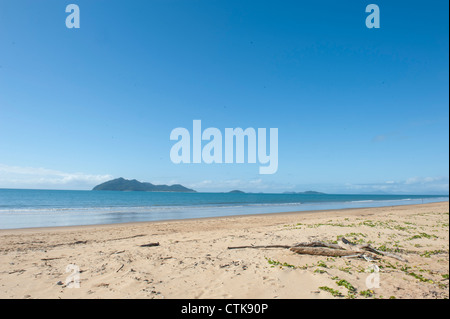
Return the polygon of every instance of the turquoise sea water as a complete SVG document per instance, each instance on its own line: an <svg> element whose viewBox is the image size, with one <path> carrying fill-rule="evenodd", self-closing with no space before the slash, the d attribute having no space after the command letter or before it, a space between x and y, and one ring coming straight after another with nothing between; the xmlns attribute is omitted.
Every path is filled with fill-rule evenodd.
<svg viewBox="0 0 450 319"><path fill-rule="evenodd" d="M174 193L140 192L88 191L0 189L0 229L103 224L180 219L283 212L385 206L415 204L443 201L448 201L448 196L418 195L340 195L326 194L320 195L298 194L247 194L225 193Z"/></svg>

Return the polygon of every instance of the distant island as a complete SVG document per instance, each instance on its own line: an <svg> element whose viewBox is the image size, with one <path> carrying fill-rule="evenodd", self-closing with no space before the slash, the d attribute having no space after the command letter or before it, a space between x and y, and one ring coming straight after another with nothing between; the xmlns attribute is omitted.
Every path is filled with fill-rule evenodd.
<svg viewBox="0 0 450 319"><path fill-rule="evenodd" d="M197 191L190 189L179 184L169 185L155 185L151 183L147 182L140 182L135 179L128 180L121 177L116 179L110 180L96 186L91 190L96 191L133 191L156 192L175 192L196 193ZM284 192L281 194L298 194L315 195L319 195L326 194L321 192L313 191L305 191L303 192ZM247 193L241 190L236 189L225 193L238 194L245 194Z"/></svg>
<svg viewBox="0 0 450 319"><path fill-rule="evenodd" d="M133 180L129 180L122 178L118 178L103 183L96 186L91 190L100 191L104 190L109 191L134 191L157 192L196 192L195 190L187 188L179 184L171 185L156 185L146 182L140 182L134 179Z"/></svg>
<svg viewBox="0 0 450 319"><path fill-rule="evenodd" d="M314 191L307 191L303 192L285 192L282 194L299 194L316 195L324 195L325 193Z"/></svg>
<svg viewBox="0 0 450 319"><path fill-rule="evenodd" d="M233 190L228 192L229 193L236 193L243 194L246 192L239 190Z"/></svg>

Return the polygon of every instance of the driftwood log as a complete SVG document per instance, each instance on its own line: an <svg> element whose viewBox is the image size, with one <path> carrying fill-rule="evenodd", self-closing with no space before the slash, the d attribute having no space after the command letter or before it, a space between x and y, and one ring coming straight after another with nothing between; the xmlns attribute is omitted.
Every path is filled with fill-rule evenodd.
<svg viewBox="0 0 450 319"><path fill-rule="evenodd" d="M293 246L287 245L269 245L257 246L251 245L249 246L242 246L228 247L228 249L237 249L252 248L256 249L273 248L284 248L288 249L292 247Z"/></svg>
<svg viewBox="0 0 450 319"><path fill-rule="evenodd" d="M384 256L393 258L399 260L403 262L407 262L407 260L398 255L388 252L381 251L374 248L369 244L360 245L356 245L350 242L342 236L341 240L343 244L343 246L348 247L351 249L356 250L359 252L367 251L376 254Z"/></svg>
<svg viewBox="0 0 450 319"><path fill-rule="evenodd" d="M141 247L150 247L159 246L159 242L155 242L157 243L153 243L143 244L139 246Z"/></svg>
<svg viewBox="0 0 450 319"><path fill-rule="evenodd" d="M342 249L339 245L335 244L331 244L318 241L313 241L315 242L307 242L299 243L292 245L263 245L257 246L253 245L247 246L242 246L228 247L228 249L234 249L253 248L257 249L266 248L284 248L289 249L293 247L326 247L336 249Z"/></svg>
<svg viewBox="0 0 450 319"><path fill-rule="evenodd" d="M257 246L253 245L247 246L242 246L228 247L228 249L236 249L251 248L256 249L279 248L284 248L299 254L316 255L334 257L354 257L363 258L367 260L375 259L379 259L379 255L393 258L407 263L407 260L395 254L378 250L370 246L370 244L359 245L352 243L343 237L342 237L340 242L336 244L327 243L319 241L297 243L293 245L263 245Z"/></svg>
<svg viewBox="0 0 450 319"><path fill-rule="evenodd" d="M319 241L314 241L312 242L304 242L295 244L291 247L325 247L333 249L343 249L342 247L337 244L327 243Z"/></svg>
<svg viewBox="0 0 450 319"><path fill-rule="evenodd" d="M322 256L339 257L357 256L361 254L360 252L348 250L339 249L335 249L323 247L291 247L289 250L299 254L318 255Z"/></svg>

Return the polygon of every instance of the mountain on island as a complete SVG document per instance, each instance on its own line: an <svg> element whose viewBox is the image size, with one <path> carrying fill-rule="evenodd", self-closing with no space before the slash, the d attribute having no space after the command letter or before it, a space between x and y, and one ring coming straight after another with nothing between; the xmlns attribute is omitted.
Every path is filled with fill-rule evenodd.
<svg viewBox="0 0 450 319"><path fill-rule="evenodd" d="M105 190L110 191L135 191L158 192L196 192L195 190L187 188L179 184L171 185L156 185L146 182L140 182L134 179L133 180L129 180L122 178L116 178L118 179L111 180L95 186L92 190L97 191Z"/></svg>
<svg viewBox="0 0 450 319"><path fill-rule="evenodd" d="M314 191L306 191L304 192L285 192L282 194L298 194L315 195L321 195L325 194L325 193Z"/></svg>

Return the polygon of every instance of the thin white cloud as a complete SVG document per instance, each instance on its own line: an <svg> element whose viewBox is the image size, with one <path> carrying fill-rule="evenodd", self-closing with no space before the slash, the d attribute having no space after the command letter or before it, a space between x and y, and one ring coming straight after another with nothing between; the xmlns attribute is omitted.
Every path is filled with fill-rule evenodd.
<svg viewBox="0 0 450 319"><path fill-rule="evenodd" d="M347 191L352 191L365 193L374 192L386 193L413 194L449 194L449 178L444 176L430 177L419 177L411 177L401 181L387 181L383 183L352 184L345 184Z"/></svg>
<svg viewBox="0 0 450 319"><path fill-rule="evenodd" d="M398 140L399 139L404 139L409 137L407 136L402 133L398 131L392 131L394 132L389 132L384 134L380 134L375 136L372 138L372 142L380 143L378 142L384 142L388 140L394 139Z"/></svg>
<svg viewBox="0 0 450 319"><path fill-rule="evenodd" d="M0 188L52 188L75 189L89 189L98 184L113 178L111 175L106 175L88 174L79 172L73 173L64 172L56 170L39 167L28 167L12 166L0 164Z"/></svg>
<svg viewBox="0 0 450 319"><path fill-rule="evenodd" d="M374 142L381 142L385 141L388 137L387 135L379 135L375 136L372 140Z"/></svg>

